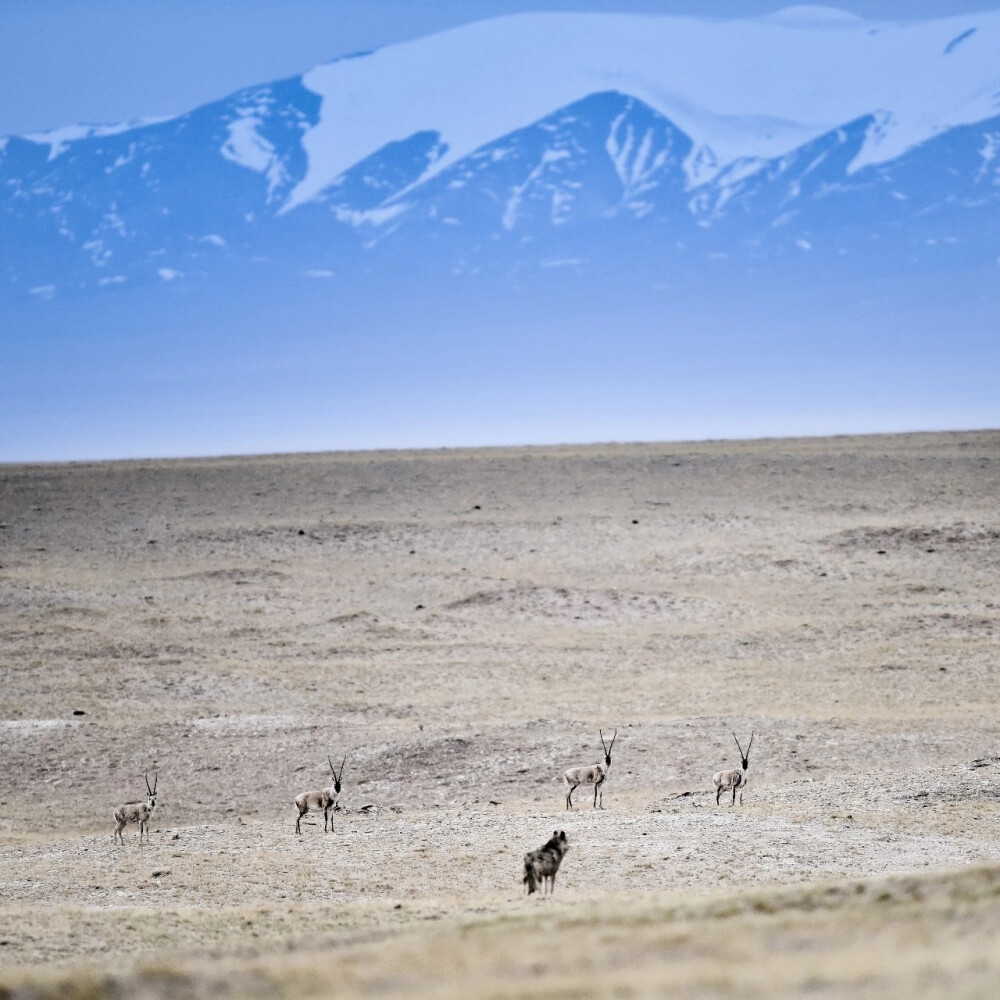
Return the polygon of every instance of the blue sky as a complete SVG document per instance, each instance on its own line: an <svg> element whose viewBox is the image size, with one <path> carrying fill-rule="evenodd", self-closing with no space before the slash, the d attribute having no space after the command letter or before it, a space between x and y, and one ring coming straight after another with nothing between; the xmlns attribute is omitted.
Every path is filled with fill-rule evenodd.
<svg viewBox="0 0 1000 1000"><path fill-rule="evenodd" d="M248 85L287 76L346 53L397 42L478 19L531 10L593 10L683 14L728 18L764 13L789 5L776 0L446 0L231 0L0 0L0 135L57 127L70 123L118 121L136 117L177 114ZM974 0L843 0L835 5L867 18L896 20L955 15L996 6Z"/></svg>

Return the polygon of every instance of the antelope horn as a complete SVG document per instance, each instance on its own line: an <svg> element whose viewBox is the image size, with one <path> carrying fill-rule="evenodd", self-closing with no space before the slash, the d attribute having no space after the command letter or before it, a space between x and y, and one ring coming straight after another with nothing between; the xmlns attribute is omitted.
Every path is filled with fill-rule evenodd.
<svg viewBox="0 0 1000 1000"><path fill-rule="evenodd" d="M608 748L608 752L610 755L610 752L613 747L615 741L617 737L617 729L616 727L611 744Z"/></svg>
<svg viewBox="0 0 1000 1000"><path fill-rule="evenodd" d="M147 786L147 790L150 795L153 793L153 789L150 786L148 780L148 772L144 774L144 778Z"/></svg>
<svg viewBox="0 0 1000 1000"><path fill-rule="evenodd" d="M747 751L747 755L748 757L752 746L754 735L752 731L750 741L748 745Z"/></svg>
<svg viewBox="0 0 1000 1000"><path fill-rule="evenodd" d="M340 772L337 776L337 782L339 783L342 777L343 772L346 761L346 753L343 758Z"/></svg>
<svg viewBox="0 0 1000 1000"><path fill-rule="evenodd" d="M154 772L154 778L153 793L155 794L157 786L158 780L158 772Z"/></svg>
<svg viewBox="0 0 1000 1000"><path fill-rule="evenodd" d="M599 730L603 748L606 755L609 753L608 748L604 740L603 735L603 731Z"/></svg>
<svg viewBox="0 0 1000 1000"><path fill-rule="evenodd" d="M331 769L332 774L336 779L336 771L335 767L332 763L332 760L328 754L328 762Z"/></svg>
<svg viewBox="0 0 1000 1000"><path fill-rule="evenodd" d="M737 737L734 732L732 734L734 738L740 751L741 759L744 759L746 755L744 753Z"/></svg>

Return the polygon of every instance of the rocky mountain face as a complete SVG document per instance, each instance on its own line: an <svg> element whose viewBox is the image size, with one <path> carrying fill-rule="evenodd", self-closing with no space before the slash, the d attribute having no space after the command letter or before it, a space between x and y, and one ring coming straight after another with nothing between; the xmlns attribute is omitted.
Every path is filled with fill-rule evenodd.
<svg viewBox="0 0 1000 1000"><path fill-rule="evenodd" d="M0 296L45 298L144 282L219 283L227 273L288 273L344 281L359 270L391 266L417 276L485 273L500 278L527 272L620 268L656 283L678 268L773 268L802 256L868 267L948 267L996 258L1000 196L1000 58L1000 16L980 15L968 28L960 18L908 28L870 25L820 8L794 8L778 17L727 23L725 37L699 33L709 57L732 36L762 63L787 64L784 88L813 90L811 118L830 118L841 110L816 88L851 89L858 115L829 125L788 121L788 96L739 75L707 82L672 71L693 23L679 19L552 15L502 19L331 64L292 79L252 88L170 120L109 127L75 126L45 134L7 138L0 149ZM919 117L907 112L908 89L936 71L949 98ZM529 116L547 97L591 88L516 128L500 131L518 115L501 113L508 100ZM532 55L539 38L574 30L560 61ZM812 48L819 54L810 77L795 76L794 68ZM867 52L873 33L891 39L882 52ZM363 105L355 117L335 112L348 99ZM557 72L571 81L564 88L548 85ZM919 51L933 35L934 61ZM512 59L523 75L503 75ZM477 73L464 94L462 73Z"/></svg>

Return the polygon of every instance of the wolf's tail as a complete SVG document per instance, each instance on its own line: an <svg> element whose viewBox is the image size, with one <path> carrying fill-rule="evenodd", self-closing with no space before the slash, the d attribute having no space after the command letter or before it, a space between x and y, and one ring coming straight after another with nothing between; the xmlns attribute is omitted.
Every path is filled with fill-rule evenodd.
<svg viewBox="0 0 1000 1000"><path fill-rule="evenodd" d="M526 854L524 862L524 873L523 882L527 889L527 894L531 894L535 892L537 888L537 880L533 860L530 854Z"/></svg>

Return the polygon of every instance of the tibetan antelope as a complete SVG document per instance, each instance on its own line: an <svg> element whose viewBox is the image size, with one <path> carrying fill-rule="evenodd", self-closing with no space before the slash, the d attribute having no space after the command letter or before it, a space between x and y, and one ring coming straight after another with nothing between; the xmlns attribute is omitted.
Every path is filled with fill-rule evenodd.
<svg viewBox="0 0 1000 1000"><path fill-rule="evenodd" d="M740 790L740 803L743 804L743 792L747 783L747 771L749 763L749 756L754 736L753 731L745 754L734 733L732 734L740 752L742 768L716 772L713 776L713 780L716 787L716 800L718 805L723 791L732 790L732 799L731 806L735 804L737 788Z"/></svg>
<svg viewBox="0 0 1000 1000"><path fill-rule="evenodd" d="M537 850L525 854L523 882L529 895L534 893L540 886L544 895L547 883L549 896L554 890L554 881L562 860L568 850L568 840L565 831L553 831L553 835L547 843Z"/></svg>
<svg viewBox="0 0 1000 1000"><path fill-rule="evenodd" d="M301 835L300 821L302 817L312 809L316 811L323 810L324 818L324 832L333 827L329 819L331 811L337 807L341 786L341 780L346 759L346 754L342 762L340 773L338 774L328 754L328 761L333 777L333 784L328 788L301 793L295 797L294 803L298 811L295 828L297 833Z"/></svg>
<svg viewBox="0 0 1000 1000"><path fill-rule="evenodd" d="M565 771L564 780L568 789L566 800L566 810L573 809L571 797L574 790L581 785L594 785L594 808L603 808L603 785L608 775L612 759L610 754L618 733L616 728L610 746L606 744L603 738L603 731L599 731L604 751L604 763L597 763L590 765L571 768Z"/></svg>
<svg viewBox="0 0 1000 1000"><path fill-rule="evenodd" d="M154 774L154 785L149 787L148 772L145 776L148 794L145 802L136 801L123 804L114 810L114 816L116 824L113 834L113 842L121 841L124 845L123 830L128 823L139 823L140 845L144 831L148 842L149 838L148 824L156 805L156 787L158 779L158 773Z"/></svg>

